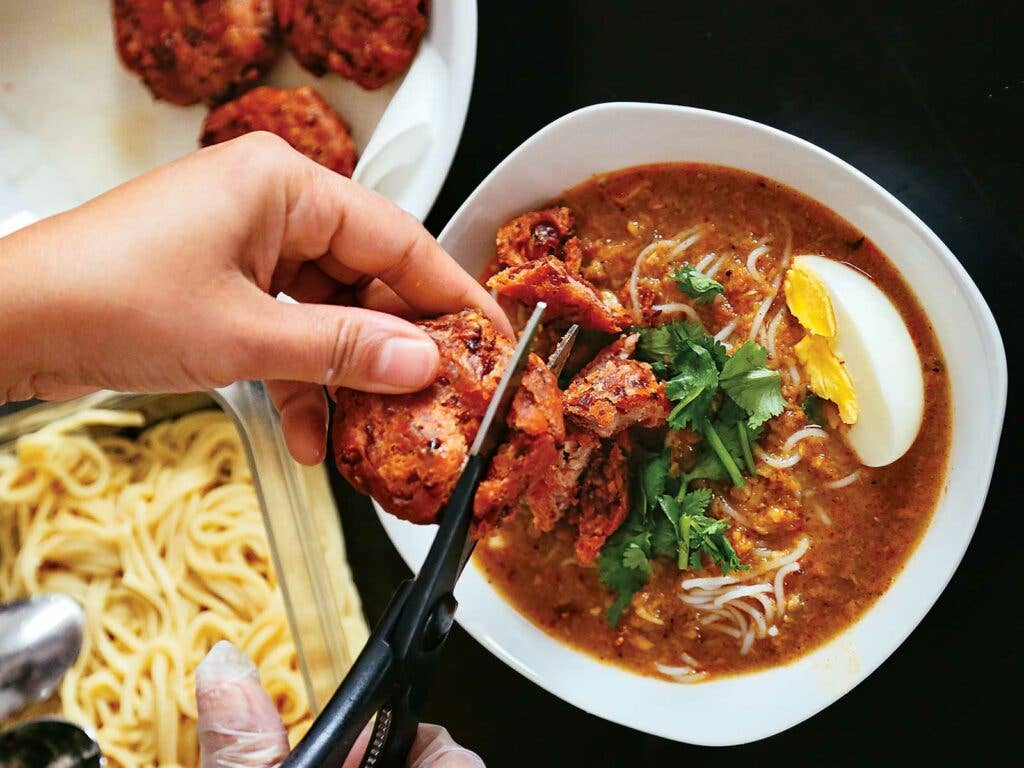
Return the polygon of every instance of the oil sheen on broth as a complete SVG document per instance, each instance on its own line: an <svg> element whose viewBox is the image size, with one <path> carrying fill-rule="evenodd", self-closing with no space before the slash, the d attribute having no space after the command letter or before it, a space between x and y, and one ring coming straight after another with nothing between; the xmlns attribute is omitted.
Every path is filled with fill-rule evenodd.
<svg viewBox="0 0 1024 768"><path fill-rule="evenodd" d="M595 177L564 193L554 204L571 207L585 251L582 274L600 290L626 291L639 253L656 238L670 238L699 225L700 237L680 255L667 248L652 254L642 266L644 290L657 292L652 303L669 307L654 323L680 319L678 304L685 300L670 280L649 279L669 271L659 258L688 262L724 285L724 300L694 307L709 334L730 330L727 342L743 342L757 323L756 340L769 348L768 366L780 370L786 411L769 422L760 442L757 474L742 489L718 482L709 515L730 518L729 538L742 562L759 564L725 585L692 581L721 575L716 567L686 573L667 560L653 560L653 575L613 629L604 616L614 596L600 584L596 565L582 566L574 556L572 531L563 524L547 535L538 533L525 512L515 515L478 547L476 562L490 580L519 611L556 639L637 672L689 682L786 663L810 651L853 622L890 586L926 528L942 489L951 437L949 383L936 337L912 291L886 257L855 228L822 205L777 182L734 169L698 164L668 164L628 169ZM864 467L834 429L810 431L803 440L786 442L811 424L801 407L808 395L807 378L793 350L805 331L787 309L779 283L792 255L821 254L850 265L871 278L898 309L916 347L924 378L924 412L921 429L909 451L888 467ZM834 427L839 422L834 410L828 415Z"/></svg>

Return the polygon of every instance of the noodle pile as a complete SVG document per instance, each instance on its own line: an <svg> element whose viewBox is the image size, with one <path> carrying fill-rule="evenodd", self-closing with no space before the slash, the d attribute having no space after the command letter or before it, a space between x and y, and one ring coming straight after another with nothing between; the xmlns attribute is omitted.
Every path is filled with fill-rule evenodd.
<svg viewBox="0 0 1024 768"><path fill-rule="evenodd" d="M154 425L135 440L116 435L90 437L82 431L86 426L139 427L143 416L129 412L92 410L58 421L18 440L15 455L0 452L0 602L43 592L65 592L82 602L88 619L82 653L59 687L60 714L93 730L111 766L198 766L194 670L210 648L221 639L230 640L253 660L294 741L307 729L310 719L304 684L298 665L244 448L234 425L222 412L208 409Z"/></svg>

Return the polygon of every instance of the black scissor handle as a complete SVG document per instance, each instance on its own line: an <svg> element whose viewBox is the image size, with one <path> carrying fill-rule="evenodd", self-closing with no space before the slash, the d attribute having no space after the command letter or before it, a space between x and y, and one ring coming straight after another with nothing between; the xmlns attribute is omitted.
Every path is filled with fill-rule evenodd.
<svg viewBox="0 0 1024 768"><path fill-rule="evenodd" d="M342 764L365 726L375 714L379 714L363 764L380 768L403 768L419 725L419 712L428 682L450 631L456 606L452 592L467 557L466 544L476 489L484 466L479 456L470 456L441 518L437 533L418 576L400 587L350 671L301 741L283 763L281 768L336 768Z"/></svg>
<svg viewBox="0 0 1024 768"><path fill-rule="evenodd" d="M376 722L370 744L361 764L366 768L404 768L417 731L420 713L430 681L452 626L457 605L452 591L473 546L467 544L475 494L484 466L481 456L470 456L440 519L440 524L428 554L404 604L399 618L391 633L391 643L395 656L396 685L389 701Z"/></svg>
<svg viewBox="0 0 1024 768"><path fill-rule="evenodd" d="M340 685L303 738L282 764L282 768L335 768L342 765L363 729L378 710L385 706L393 693L396 679L395 658L388 638L412 589L413 581L406 581L399 587L373 633Z"/></svg>

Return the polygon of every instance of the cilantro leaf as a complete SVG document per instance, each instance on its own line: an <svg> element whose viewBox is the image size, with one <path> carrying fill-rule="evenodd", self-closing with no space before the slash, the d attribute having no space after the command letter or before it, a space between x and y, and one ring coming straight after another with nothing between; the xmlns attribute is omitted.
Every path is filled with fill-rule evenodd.
<svg viewBox="0 0 1024 768"><path fill-rule="evenodd" d="M670 323L654 327L636 329L640 336L636 353L637 359L650 363L656 375L663 379L671 378L675 370L685 360L694 354L691 344L706 350L719 370L728 358L728 353L724 345L707 335L700 324L692 321Z"/></svg>
<svg viewBox="0 0 1024 768"><path fill-rule="evenodd" d="M706 487L685 493L679 501L679 518L678 527L680 543L679 565L682 569L685 563L691 570L701 570L704 555L721 567L723 573L744 568L725 534L730 527L729 521L711 517L705 514L712 500L712 491Z"/></svg>
<svg viewBox="0 0 1024 768"><path fill-rule="evenodd" d="M623 612L629 605L635 592L638 591L639 587L635 589L629 590L618 591L613 602L609 607L606 614L606 619L609 625L613 628L617 627Z"/></svg>
<svg viewBox="0 0 1024 768"><path fill-rule="evenodd" d="M678 270L672 274L672 278L676 283L681 292L692 298L699 304L706 304L713 300L715 296L723 292L724 286L720 283L705 275L689 264L685 264Z"/></svg>
<svg viewBox="0 0 1024 768"><path fill-rule="evenodd" d="M622 565L626 568L635 570L647 576L651 574L651 566L648 558L648 554L638 542L634 541L629 544L622 553Z"/></svg>
<svg viewBox="0 0 1024 768"><path fill-rule="evenodd" d="M674 526L676 535L675 555L680 569L700 570L703 566L703 559L706 555L725 572L743 567L725 534L731 525L726 521L705 515L712 498L712 491L708 487L681 493L678 499L668 495L659 498L658 504L664 513L664 518Z"/></svg>
<svg viewBox="0 0 1024 768"><path fill-rule="evenodd" d="M746 424L753 429L760 427L765 421L782 413L785 407L785 402L781 393L781 379L778 372L767 367L767 351L756 343L748 341L733 353L723 366L720 379L720 385L730 398L746 411L749 416Z"/></svg>
<svg viewBox="0 0 1024 768"><path fill-rule="evenodd" d="M669 400L675 403L668 417L668 423L672 428L677 429L696 424L709 416L719 384L719 372L711 355L704 347L690 342L686 342L690 354L682 359L677 355L676 374L666 383L665 393Z"/></svg>
<svg viewBox="0 0 1024 768"><path fill-rule="evenodd" d="M597 561L599 579L602 585L614 592L616 596L606 615L609 626L616 627L623 612L630 603L634 594L646 584L651 572L650 558L652 554L652 524L647 511L647 504L642 482L637 482L639 487L629 516L626 521L606 542L602 548Z"/></svg>
<svg viewBox="0 0 1024 768"><path fill-rule="evenodd" d="M602 585L617 594L606 615L609 625L613 627L617 626L622 613L629 604L634 594L647 583L651 570L648 559L650 552L650 533L645 526L636 526L640 522L632 518L627 523L608 539L598 558L599 579Z"/></svg>
<svg viewBox="0 0 1024 768"><path fill-rule="evenodd" d="M734 570L743 570L747 568L741 562L725 534L730 526L727 521L702 515L689 516L689 548L691 569L698 570L702 565L702 558L706 555L726 574Z"/></svg>
<svg viewBox="0 0 1024 768"><path fill-rule="evenodd" d="M748 466L742 441L737 426L742 425L747 431L748 441L754 441L759 437L763 428L751 429L746 425L747 413L726 397L711 426L718 436L726 452L737 466ZM683 476L684 484L696 479L716 481L729 481L730 476L718 453L713 448L706 438L704 444L698 449L692 469Z"/></svg>
<svg viewBox="0 0 1024 768"><path fill-rule="evenodd" d="M664 493L668 477L671 458L669 451L664 451L653 458L644 465L641 476L641 484L646 503L650 504Z"/></svg>
<svg viewBox="0 0 1024 768"><path fill-rule="evenodd" d="M700 430L704 437L706 443L718 458L732 483L737 487L744 487L744 482L730 439L730 445L726 445L721 436L715 428L709 421L705 420L702 424Z"/></svg>
<svg viewBox="0 0 1024 768"><path fill-rule="evenodd" d="M640 335L637 346L637 357L651 363L669 361L673 356L679 339L673 329L674 323L656 326L635 329Z"/></svg>
<svg viewBox="0 0 1024 768"><path fill-rule="evenodd" d="M665 514L655 516L651 540L652 554L659 557L676 558L678 551L678 543L677 522ZM671 495L663 498L672 499Z"/></svg>
<svg viewBox="0 0 1024 768"><path fill-rule="evenodd" d="M674 546L665 554L675 557L679 568L686 569L689 560L688 539L685 533L681 532L680 525L682 510L677 499L669 495L658 498L659 506L664 513L664 517L671 525L675 534Z"/></svg>
<svg viewBox="0 0 1024 768"><path fill-rule="evenodd" d="M704 514L710 505L712 498L712 490L709 488L699 488L687 492L681 500L681 515L686 515L691 517Z"/></svg>
<svg viewBox="0 0 1024 768"><path fill-rule="evenodd" d="M668 398L675 404L668 418L668 424L676 430L693 425L709 417L719 385L719 370L727 358L724 346L705 334L699 323L681 322L642 330L638 348L638 357L650 363L656 375L663 380L668 379L665 390Z"/></svg>
<svg viewBox="0 0 1024 768"><path fill-rule="evenodd" d="M817 395L811 393L806 399L802 405L802 409L809 421L813 424L823 426L826 422L825 416L823 410L824 400Z"/></svg>

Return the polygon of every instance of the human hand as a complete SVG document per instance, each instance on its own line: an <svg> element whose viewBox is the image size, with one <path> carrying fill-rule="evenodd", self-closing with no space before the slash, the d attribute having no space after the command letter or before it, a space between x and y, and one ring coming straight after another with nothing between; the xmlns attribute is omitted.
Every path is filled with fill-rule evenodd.
<svg viewBox="0 0 1024 768"><path fill-rule="evenodd" d="M202 756L202 768L273 768L281 763L289 752L287 732L271 700L261 686L256 668L236 647L225 641L218 642L196 670L196 693L199 716L199 738ZM474 753L456 744L444 728L434 725L422 724L409 756L408 768L485 768L482 760ZM369 739L369 728L361 736L341 768L357 768Z"/></svg>
<svg viewBox="0 0 1024 768"><path fill-rule="evenodd" d="M420 390L434 379L439 361L436 347L426 334L403 318L444 313L472 306L490 316L508 334L512 328L490 294L452 260L416 220L380 196L310 161L270 134L256 133L194 153L69 211L0 240L0 335L6 347L0 361L0 400L67 398L102 388L141 392L206 390L239 380L264 379L279 411L288 447L299 461L316 464L326 454L327 408L324 385L392 393ZM303 303L299 307L272 298L280 291Z"/></svg>

